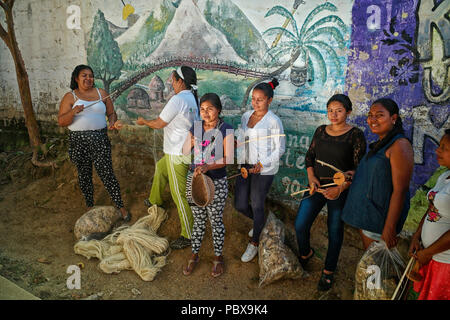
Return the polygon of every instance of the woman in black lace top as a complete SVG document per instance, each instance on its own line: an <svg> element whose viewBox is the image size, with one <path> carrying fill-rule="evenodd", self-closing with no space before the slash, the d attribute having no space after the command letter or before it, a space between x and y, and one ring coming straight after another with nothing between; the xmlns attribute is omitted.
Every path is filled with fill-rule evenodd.
<svg viewBox="0 0 450 320"><path fill-rule="evenodd" d="M305 157L305 164L307 169L309 186L315 190L310 193L306 193L300 204L297 215L295 225L298 244L300 255L299 259L303 268L314 254L314 250L310 246L310 229L315 219L325 204L327 204L328 213L327 217L328 233L328 249L323 272L317 288L322 291L329 290L331 287L343 239L343 223L341 219L341 215L347 195L347 190L350 183L346 181L343 185L324 188L319 186L333 182L331 178L336 172L328 166L324 166L316 161L320 160L334 166L344 172L354 172L359 162L365 154L366 148L366 142L363 132L359 129L348 124L346 120L352 109L352 103L346 95L336 94L330 98L327 104L327 116L331 123L317 128Z"/></svg>

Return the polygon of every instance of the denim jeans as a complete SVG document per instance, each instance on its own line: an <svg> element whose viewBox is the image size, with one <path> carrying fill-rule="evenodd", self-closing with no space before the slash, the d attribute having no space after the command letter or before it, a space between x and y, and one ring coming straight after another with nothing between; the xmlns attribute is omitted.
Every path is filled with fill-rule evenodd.
<svg viewBox="0 0 450 320"><path fill-rule="evenodd" d="M235 209L253 220L253 234L252 241L259 244L259 238L265 223L264 206L265 200L274 179L274 175L249 174L247 179L243 179L241 175L236 178L235 193L235 199L234 203Z"/></svg>
<svg viewBox="0 0 450 320"><path fill-rule="evenodd" d="M310 244L310 230L313 223L319 213L325 204L327 204L328 212L327 218L328 234L328 248L325 263L325 269L329 271L334 272L336 268L340 251L342 246L344 229L343 221L341 219L342 212L348 192L346 189L336 200L328 200L321 194L316 192L314 195L308 198L309 193L305 194L305 199L301 201L296 218L295 225L297 240L300 256L306 256L309 254L311 249Z"/></svg>

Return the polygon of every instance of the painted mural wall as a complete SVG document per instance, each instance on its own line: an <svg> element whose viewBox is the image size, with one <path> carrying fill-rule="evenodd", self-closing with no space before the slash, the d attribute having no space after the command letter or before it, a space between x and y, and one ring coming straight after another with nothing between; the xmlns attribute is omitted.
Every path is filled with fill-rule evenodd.
<svg viewBox="0 0 450 320"><path fill-rule="evenodd" d="M47 112L56 118L58 100L67 91L71 71L76 64L87 63L94 68L98 85L112 92L119 119L130 122L139 116L156 117L174 92L169 80L170 73L177 65L189 65L197 69L199 93L215 92L222 98L225 119L237 127L242 113L251 108L249 94L255 83L277 77L281 85L276 89L272 109L282 120L287 138L286 152L272 189L273 194L288 201L293 199L289 195L307 184L304 156L316 127L327 122L326 102L333 93L348 93L354 105L351 122L363 130L369 142L376 140L364 122L371 102L378 98L388 96L399 104L407 135L414 145L415 166L411 187L413 193L428 180L438 166L433 153L445 128L449 128L450 99L449 76L450 52L450 0L423 1L417 0L333 0L329 1L297 0L176 0L116 0L66 1L46 0L41 3L42 7L49 6L50 13L37 10L33 0L16 12L19 44L25 47L24 59L28 66L38 113ZM30 25L24 21L36 21L40 15L58 15L56 29L40 39L51 42L49 54L57 57L49 74L58 80L50 80L44 76L34 49L42 47L42 42L26 43L27 33L22 31ZM4 46L0 42L0 112L20 102L15 89L13 64ZM50 26L35 22L37 30L29 30L33 35ZM161 139L163 134L154 132Z"/></svg>

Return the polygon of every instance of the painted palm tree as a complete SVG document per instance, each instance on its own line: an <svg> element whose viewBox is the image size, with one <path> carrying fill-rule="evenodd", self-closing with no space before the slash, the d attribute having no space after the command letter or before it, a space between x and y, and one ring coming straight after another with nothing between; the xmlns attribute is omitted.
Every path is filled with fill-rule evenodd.
<svg viewBox="0 0 450 320"><path fill-rule="evenodd" d="M275 6L269 10L265 16L266 17L276 14L280 15L291 21L292 32L283 27L274 27L267 30L262 34L266 36L277 36L281 33L287 40L281 42L276 46L271 48L267 51L267 55L271 58L271 64L275 65L280 63L280 58L298 51L300 53L299 58L303 65L304 72L298 68L291 68L291 78L292 83L298 86L302 85L306 79L306 71L312 81L315 77L315 69L313 61L320 72L322 82L326 82L328 73L324 53L328 56L335 67L338 75L342 74L342 68L337 54L333 47L328 43L324 41L322 36L327 36L334 39L339 48L345 48L343 32L345 34L347 27L341 19L335 15L329 15L320 19L312 25L313 18L321 12L326 10L334 12L337 11L336 6L328 2L318 6L309 13L300 29L297 26L296 21L291 13L287 9L282 6ZM292 72L303 74L303 81L296 81Z"/></svg>

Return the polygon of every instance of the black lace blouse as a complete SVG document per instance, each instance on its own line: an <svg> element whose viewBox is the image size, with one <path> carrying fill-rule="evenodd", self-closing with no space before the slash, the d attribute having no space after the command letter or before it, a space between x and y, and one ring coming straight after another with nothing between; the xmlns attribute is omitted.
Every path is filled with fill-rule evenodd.
<svg viewBox="0 0 450 320"><path fill-rule="evenodd" d="M333 177L335 171L329 167L320 164L315 160L320 160L332 165L344 172L350 170L355 170L366 151L366 141L363 133L359 128L354 127L344 134L337 136L331 136L326 131L326 125L322 125L317 128L315 132L311 143L305 157L305 162L306 168L310 167L314 167L314 173L317 178ZM333 183L332 179L322 179L320 184Z"/></svg>

